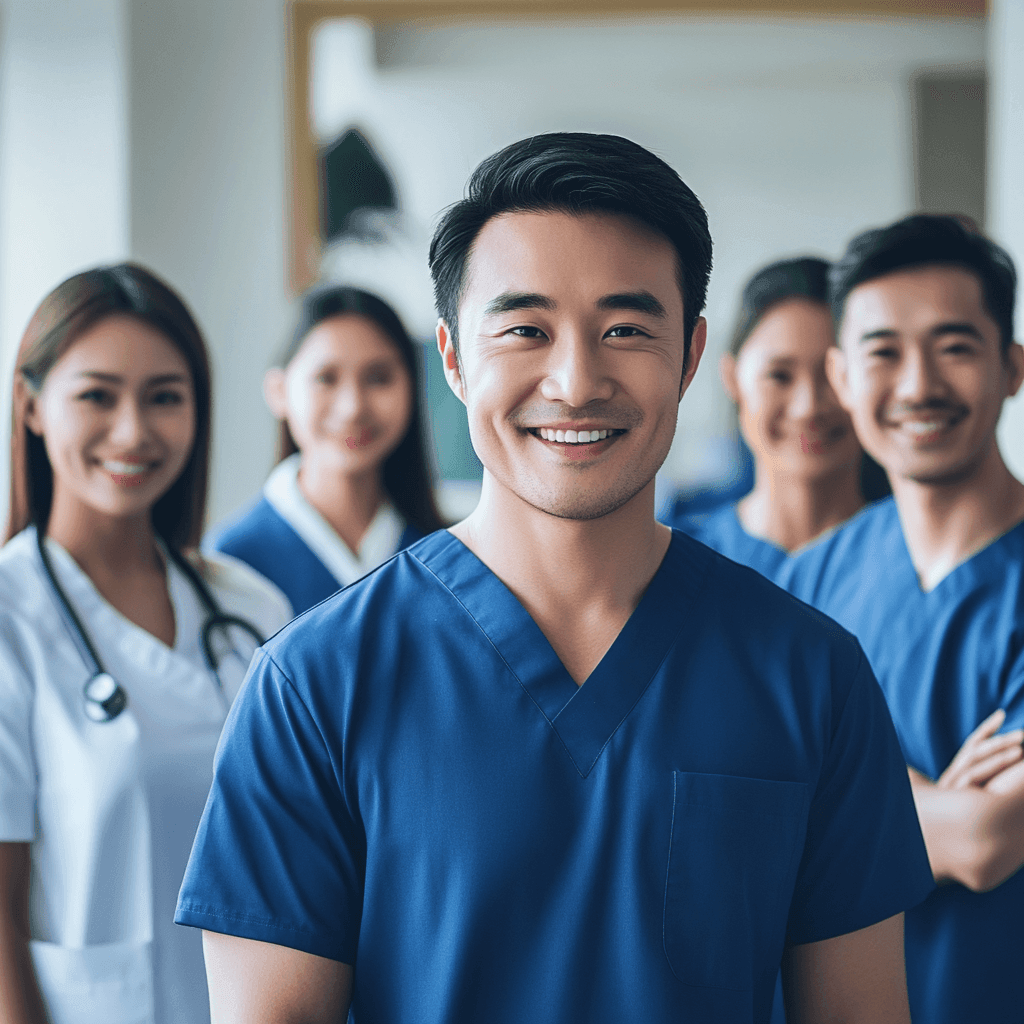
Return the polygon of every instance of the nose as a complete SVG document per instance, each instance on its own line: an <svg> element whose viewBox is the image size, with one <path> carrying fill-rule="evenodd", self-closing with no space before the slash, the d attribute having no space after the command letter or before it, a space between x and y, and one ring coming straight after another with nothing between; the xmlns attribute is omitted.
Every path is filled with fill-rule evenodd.
<svg viewBox="0 0 1024 1024"><path fill-rule="evenodd" d="M600 346L592 342L581 332L573 332L556 340L548 349L548 365L540 389L542 396L549 401L559 401L575 408L581 408L594 401L611 399L615 387L605 373L600 353Z"/></svg>
<svg viewBox="0 0 1024 1024"><path fill-rule="evenodd" d="M109 434L111 440L120 446L129 449L137 446L146 439L148 432L145 416L138 402L130 398L126 398L118 403Z"/></svg>
<svg viewBox="0 0 1024 1024"><path fill-rule="evenodd" d="M812 420L830 411L836 404L836 399L822 368L820 373L802 375L797 381L792 391L789 407L789 416L795 420Z"/></svg>
<svg viewBox="0 0 1024 1024"><path fill-rule="evenodd" d="M347 423L358 420L365 411L367 398L365 389L356 382L347 382L336 389L331 406L332 418L339 423Z"/></svg>
<svg viewBox="0 0 1024 1024"><path fill-rule="evenodd" d="M908 405L919 405L942 395L943 391L942 382L930 353L922 348L914 346L908 349L900 363L894 392L897 399Z"/></svg>

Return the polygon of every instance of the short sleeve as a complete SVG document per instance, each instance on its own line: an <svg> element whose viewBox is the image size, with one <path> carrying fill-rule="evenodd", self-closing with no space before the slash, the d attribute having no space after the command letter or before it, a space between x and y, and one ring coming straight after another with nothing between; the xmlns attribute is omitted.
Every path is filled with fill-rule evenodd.
<svg viewBox="0 0 1024 1024"><path fill-rule="evenodd" d="M1005 679L999 704L1006 712L1006 717L1000 731L1004 732L1018 728L1024 727L1024 643L1019 635L1014 635L1011 648L1017 648L1009 654L1009 663L1004 674Z"/></svg>
<svg viewBox="0 0 1024 1024"><path fill-rule="evenodd" d="M5 615L0 621L0 631L8 637L0 646L0 842L31 842L35 837L36 773L32 740L32 716L35 696L34 687L15 657L10 645L10 639L17 635L16 626Z"/></svg>
<svg viewBox="0 0 1024 1024"><path fill-rule="evenodd" d="M361 915L366 839L348 811L334 764L318 726L288 678L265 651L259 651L229 718L217 755L214 780L181 889L175 921L182 924L277 944L347 963L353 963Z"/></svg>
<svg viewBox="0 0 1024 1024"><path fill-rule="evenodd" d="M833 733L811 806L806 841L790 911L787 940L794 944L813 942L858 930L918 905L935 886L915 808L907 770L885 700L865 658L862 654Z"/></svg>

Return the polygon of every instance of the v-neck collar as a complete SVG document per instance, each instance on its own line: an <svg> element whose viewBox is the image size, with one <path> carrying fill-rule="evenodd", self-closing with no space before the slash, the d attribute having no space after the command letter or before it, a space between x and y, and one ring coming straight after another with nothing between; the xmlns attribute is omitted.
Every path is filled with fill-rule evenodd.
<svg viewBox="0 0 1024 1024"><path fill-rule="evenodd" d="M502 581L456 537L443 529L418 544L412 552L466 609L559 738L580 775L587 777L609 741L642 697L689 619L681 613L702 587L711 554L675 530L667 552L637 606L602 659L584 683L578 687L536 622Z"/></svg>
<svg viewBox="0 0 1024 1024"><path fill-rule="evenodd" d="M893 534L892 552L904 562L904 570L913 584L913 588L922 601L933 600L932 595L943 594L951 588L955 591L961 579L969 581L977 577L977 568L993 557L998 557L998 549L1005 544L1019 531L1024 533L1024 520L1019 521L956 564L930 588L924 588L911 555L895 499L889 496L891 520L886 524Z"/></svg>

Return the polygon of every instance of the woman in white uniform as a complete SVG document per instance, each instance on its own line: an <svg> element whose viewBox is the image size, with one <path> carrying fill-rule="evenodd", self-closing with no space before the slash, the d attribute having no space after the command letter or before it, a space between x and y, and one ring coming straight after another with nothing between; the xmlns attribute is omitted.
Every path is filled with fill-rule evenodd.
<svg viewBox="0 0 1024 1024"><path fill-rule="evenodd" d="M367 573L403 548L444 525L435 505L419 404L414 344L394 310L376 295L352 287L330 286L307 293L292 341L280 364L267 372L264 391L269 406L280 424L278 462L256 503L212 537L212 546L247 563L285 592L297 615Z"/></svg>
<svg viewBox="0 0 1024 1024"><path fill-rule="evenodd" d="M138 265L123 264L79 274L57 287L40 305L23 337L15 371L8 541L0 552L0 1021L7 1024L194 1024L209 1019L200 937L172 924L176 896L210 784L214 751L226 714L257 644L291 617L284 595L245 566L224 556L196 557L205 508L211 417L210 375L201 334L179 297Z"/></svg>

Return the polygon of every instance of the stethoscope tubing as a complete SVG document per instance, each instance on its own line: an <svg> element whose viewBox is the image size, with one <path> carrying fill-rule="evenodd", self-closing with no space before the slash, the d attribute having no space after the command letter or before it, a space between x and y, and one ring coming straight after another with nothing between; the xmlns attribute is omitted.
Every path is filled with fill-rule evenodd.
<svg viewBox="0 0 1024 1024"><path fill-rule="evenodd" d="M45 547L44 533L36 526L36 543L39 557L53 594L57 600L59 608L91 663L93 673L85 687L87 707L92 703L103 709L103 717L90 713L89 717L101 721L113 720L127 705L127 694L106 669L81 620L60 583ZM266 640L256 626L240 617L227 614L219 605L206 583L192 564L179 552L168 544L166 550L169 557L188 580L204 607L207 616L202 628L201 641L204 659L218 686L222 686L212 640L213 630L220 628L227 632L229 627L239 628L256 641L258 647ZM89 688L101 679L111 691L106 698L90 696Z"/></svg>

